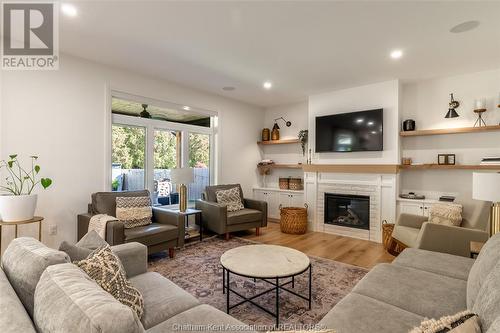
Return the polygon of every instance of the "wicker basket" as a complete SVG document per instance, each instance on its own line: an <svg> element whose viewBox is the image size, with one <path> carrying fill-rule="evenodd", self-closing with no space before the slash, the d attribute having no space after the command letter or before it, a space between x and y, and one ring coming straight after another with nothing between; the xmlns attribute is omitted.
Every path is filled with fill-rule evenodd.
<svg viewBox="0 0 500 333"><path fill-rule="evenodd" d="M384 220L382 223L382 227L383 245L385 250L389 250L391 244L392 234L393 230L395 225Z"/></svg>
<svg viewBox="0 0 500 333"><path fill-rule="evenodd" d="M308 206L305 204L305 208L295 207L282 207L280 204L280 228L281 232L289 234L302 234L306 233L307 229L307 210Z"/></svg>
<svg viewBox="0 0 500 333"><path fill-rule="evenodd" d="M290 178L289 181L289 189L292 190L301 190L303 189L302 184L302 179L300 178Z"/></svg>
<svg viewBox="0 0 500 333"><path fill-rule="evenodd" d="M279 188L283 190L288 190L289 188L289 178L279 178Z"/></svg>

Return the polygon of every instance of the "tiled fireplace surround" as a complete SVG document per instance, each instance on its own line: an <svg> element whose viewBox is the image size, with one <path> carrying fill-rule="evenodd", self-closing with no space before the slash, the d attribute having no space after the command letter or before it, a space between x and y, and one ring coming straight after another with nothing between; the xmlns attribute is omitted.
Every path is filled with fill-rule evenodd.
<svg viewBox="0 0 500 333"><path fill-rule="evenodd" d="M306 201L310 207L315 207L309 210L309 223L312 230L369 240L377 242L381 242L382 237L381 230L381 226L383 219L393 223L395 218L396 186L396 175L372 174L323 173L313 173L309 172L305 174L305 187ZM326 224L324 222L324 201L325 193L370 196L370 229L366 230L341 226Z"/></svg>

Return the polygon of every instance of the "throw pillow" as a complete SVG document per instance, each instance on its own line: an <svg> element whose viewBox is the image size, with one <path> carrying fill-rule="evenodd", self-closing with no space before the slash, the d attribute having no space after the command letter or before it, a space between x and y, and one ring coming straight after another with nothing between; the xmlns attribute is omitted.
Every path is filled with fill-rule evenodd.
<svg viewBox="0 0 500 333"><path fill-rule="evenodd" d="M79 261L84 259L88 257L93 251L94 250L90 249L73 245L65 241L64 241L60 244L59 249L59 251L63 251L64 252L69 256L71 261Z"/></svg>
<svg viewBox="0 0 500 333"><path fill-rule="evenodd" d="M446 225L453 226L460 226L462 222L462 205L454 204L433 204L429 216L429 222L433 223Z"/></svg>
<svg viewBox="0 0 500 333"><path fill-rule="evenodd" d="M100 237L98 233L94 230L92 230L86 233L75 245L79 247L94 250L98 248L108 244L104 239Z"/></svg>
<svg viewBox="0 0 500 333"><path fill-rule="evenodd" d="M420 327L415 328L409 333L481 333L479 317L475 314L467 310L465 310L456 314L442 317L438 320L434 319L426 320L421 323Z"/></svg>
<svg viewBox="0 0 500 333"><path fill-rule="evenodd" d="M111 250L110 245L106 245L93 251L88 258L74 263L79 267L102 288L120 302L125 305L129 306L137 315L140 320L144 311L144 302L141 294L126 278L125 272L119 259Z"/></svg>
<svg viewBox="0 0 500 333"><path fill-rule="evenodd" d="M245 208L242 202L241 197L240 191L238 187L234 187L226 190L220 190L216 191L216 197L218 203L223 204L227 206L227 211L229 212L241 210Z"/></svg>
<svg viewBox="0 0 500 333"><path fill-rule="evenodd" d="M143 196L139 197L116 197L116 218L123 222L125 228L132 228L140 226L144 226L152 223L152 211L151 200L149 196Z"/></svg>

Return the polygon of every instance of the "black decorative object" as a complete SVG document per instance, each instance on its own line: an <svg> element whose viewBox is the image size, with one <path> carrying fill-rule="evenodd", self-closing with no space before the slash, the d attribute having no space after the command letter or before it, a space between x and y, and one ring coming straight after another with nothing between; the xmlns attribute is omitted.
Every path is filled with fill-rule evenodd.
<svg viewBox="0 0 500 333"><path fill-rule="evenodd" d="M460 104L458 101L454 100L453 93L451 93L450 96L449 108L447 113L445 116L445 118L454 118L459 117L459 114L454 110L460 106Z"/></svg>
<svg viewBox="0 0 500 333"><path fill-rule="evenodd" d="M142 104L143 110L142 112L141 110L140 117L143 118L152 118L151 114L147 111L147 110L148 105L146 104Z"/></svg>
<svg viewBox="0 0 500 333"><path fill-rule="evenodd" d="M416 129L415 122L413 119L408 119L403 122L403 131L414 131Z"/></svg>

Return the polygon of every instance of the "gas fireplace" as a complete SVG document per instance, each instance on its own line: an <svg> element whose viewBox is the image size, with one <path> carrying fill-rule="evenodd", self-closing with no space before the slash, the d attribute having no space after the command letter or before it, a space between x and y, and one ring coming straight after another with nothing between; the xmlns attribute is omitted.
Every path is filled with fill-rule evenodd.
<svg viewBox="0 0 500 333"><path fill-rule="evenodd" d="M328 224L369 230L370 212L370 196L325 193L324 212L324 223Z"/></svg>

